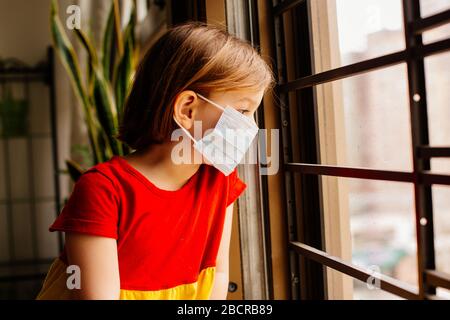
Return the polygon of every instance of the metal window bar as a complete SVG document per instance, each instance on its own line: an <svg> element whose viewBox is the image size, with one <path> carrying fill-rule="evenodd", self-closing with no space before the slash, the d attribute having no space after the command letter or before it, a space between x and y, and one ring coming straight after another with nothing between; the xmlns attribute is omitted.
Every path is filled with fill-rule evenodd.
<svg viewBox="0 0 450 320"><path fill-rule="evenodd" d="M338 68L301 78L279 86L279 90L285 92L297 90L306 88L333 81L339 80L371 71L373 71L403 63L408 60L410 53L406 50L398 52L352 64ZM450 38L425 45L420 45L414 48L414 53L416 57L425 57L450 50Z"/></svg>
<svg viewBox="0 0 450 320"><path fill-rule="evenodd" d="M284 175L286 195L289 241L295 241L301 238L302 242L322 249L323 239L321 235L322 224L320 192L319 176L310 176L300 180L289 172L285 171ZM301 116L291 114L294 110L289 108L288 99L288 92L279 91L279 96L281 104L281 122L283 159L284 163L289 163L296 154L300 154L303 161L318 162L315 121L316 115L313 107L314 95L313 90L311 89L295 95L297 102L307 107L298 110ZM309 299L321 299L325 297L324 270L322 265L289 251L289 260L291 283L291 295L292 299L304 298ZM290 2L289 6L296 10L296 16L292 18L292 23L299 26L284 34L283 23L282 19L274 17L277 57L278 75L279 83L283 85L288 79L286 64L283 58L286 54L284 45L287 37L293 37L300 40L302 45L293 46L294 55L302 60L311 60L311 52L310 48L311 38L310 30L301 27L309 22L306 8L297 6ZM293 69L296 77L310 74L313 66L307 63L294 63ZM302 133L291 131L292 116L298 118L298 126ZM297 233L297 225L308 225L308 229L301 233ZM273 1L275 6L284 6L286 2ZM290 147L294 140L297 146L295 151ZM306 136L312 139L302 139ZM309 199L304 202L300 199Z"/></svg>
<svg viewBox="0 0 450 320"><path fill-rule="evenodd" d="M409 31L419 35L426 31L436 28L447 23L450 23L450 9L445 11L431 16L426 18L413 21L410 25L411 31Z"/></svg>
<svg viewBox="0 0 450 320"><path fill-rule="evenodd" d="M450 158L450 147L435 147L423 146L419 146L417 152L418 157L426 158L430 159L431 158Z"/></svg>
<svg viewBox="0 0 450 320"><path fill-rule="evenodd" d="M276 60L278 80L279 84L283 84L287 79L285 60L281 57L285 57L284 34L281 19L274 18L276 46ZM284 177L286 192L286 215L289 227L296 225L295 202L295 196L293 186L292 176L286 172ZM299 300L299 285L298 258L292 250L289 253L289 264L291 284L291 290L290 294L292 299ZM281 113L282 130L281 141L284 162L288 162L292 157L292 153L289 144L291 140L290 133L285 124L288 123L287 112L283 111ZM283 109L287 104L287 93L281 90L278 95ZM290 227L288 229L288 241L294 241L297 237L296 228Z"/></svg>
<svg viewBox="0 0 450 320"><path fill-rule="evenodd" d="M403 297L410 299L417 299L418 295L417 290L409 284L405 284L398 280L381 274L374 273L372 270L360 267L344 261L337 257L332 256L320 250L318 250L310 246L297 242L291 242L289 245L291 250L293 250L300 254L326 266L346 274L354 278L364 282L371 277L379 281L380 283L380 288Z"/></svg>
<svg viewBox="0 0 450 320"><path fill-rule="evenodd" d="M428 170L424 170L418 174L413 172L389 171L370 169L349 167L321 165L305 163L288 163L284 165L284 168L292 172L298 172L303 174L331 176L352 178L401 182L420 183L426 185L431 185L435 184L440 185L450 185L450 176L445 174L440 174L432 173Z"/></svg>
<svg viewBox="0 0 450 320"><path fill-rule="evenodd" d="M307 5L310 0L287 0L282 2L274 1L272 14L274 27L278 80L277 89L282 107L282 123L284 167L286 181L290 250L290 264L292 276L298 277L298 269L292 256L293 252L362 281L366 281L372 274L364 269L345 262L322 251L295 240L296 236L295 225L296 214L290 194L292 193L291 174L297 171L303 175L324 175L353 178L404 182L413 184L415 193L418 275L419 282L417 290L402 282L383 275L379 276L381 288L391 293L407 299L435 299L436 287L450 289L450 275L435 270L433 219L433 210L431 192L431 186L435 184L450 185L450 175L438 174L430 172L430 159L437 157L450 157L450 147L429 147L427 108L424 62L425 57L450 50L450 38L426 45L422 44L422 33L450 22L450 9L426 18L421 18L419 1L403 0L404 24L406 46L405 50L312 75L301 77L286 84L286 65L284 48L285 42L283 31L283 14L303 4ZM413 172L388 171L290 162L289 131L285 128L288 120L284 110L288 108L287 95L290 92L349 77L400 63L407 63L409 88L411 121L412 149L414 165ZM419 223L422 218L428 219L424 227ZM413 98L417 94L421 97L420 102ZM297 289L293 280L292 287L293 293ZM297 299L298 295L293 294L292 298Z"/></svg>
<svg viewBox="0 0 450 320"><path fill-rule="evenodd" d="M413 157L413 170L416 177L414 184L415 213L416 221L416 233L417 253L419 296L423 300L426 294L436 294L436 289L425 282L424 273L425 269L435 269L434 231L433 228L433 214L432 193L431 186L420 183L420 176L423 171L427 171L431 169L429 159L422 159L417 156L417 147L423 145L429 145L429 137L427 103L424 57L416 55L415 48L422 45L422 35L412 32L411 24L421 19L420 10L420 1L403 0L404 27L406 48L408 55L407 65L408 75L409 101L411 120L412 153ZM426 225L421 225L420 221L424 218L428 221ZM413 98L419 94L420 102Z"/></svg>

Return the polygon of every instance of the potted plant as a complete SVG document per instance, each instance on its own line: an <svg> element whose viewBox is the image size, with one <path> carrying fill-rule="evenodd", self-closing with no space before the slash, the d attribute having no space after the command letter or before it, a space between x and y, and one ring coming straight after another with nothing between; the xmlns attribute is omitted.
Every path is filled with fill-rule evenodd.
<svg viewBox="0 0 450 320"><path fill-rule="evenodd" d="M118 124L130 86L135 69L138 56L138 47L135 36L136 18L136 5L134 2L128 23L122 30L120 18L118 0L113 0L103 35L103 42L98 57L95 42L80 29L73 29L76 38L87 52L88 57L86 74L83 81L82 72L79 66L79 60L73 47L59 18L56 0L52 0L51 6L50 23L54 47L70 78L73 89L83 108L92 157L92 163L96 164L107 160L113 155L123 155L129 152L128 148L115 138L118 128ZM71 160L66 160L68 170L74 182L80 177L84 169L78 164Z"/></svg>

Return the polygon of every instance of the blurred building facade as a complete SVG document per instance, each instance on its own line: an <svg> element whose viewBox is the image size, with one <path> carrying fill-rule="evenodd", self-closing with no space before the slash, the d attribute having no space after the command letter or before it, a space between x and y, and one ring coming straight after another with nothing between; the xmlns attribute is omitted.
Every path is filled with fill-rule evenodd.
<svg viewBox="0 0 450 320"><path fill-rule="evenodd" d="M343 90L347 139L347 151L348 165L388 170L412 171L411 133L408 96L407 65L403 64L343 80ZM380 266L381 272L417 286L416 236L415 229L413 186L405 183L379 182L352 179L349 183L350 191L350 207L354 262L366 266ZM449 52L425 59L430 142L434 146L450 146L450 56ZM435 243L437 270L450 273L450 220L447 216L450 212L450 187L433 187ZM400 43L404 45L404 30L385 30L367 35L367 50L360 52L352 52L342 55L342 66L394 52ZM426 16L447 9L450 5L450 0L422 1L422 15ZM450 27L448 25L424 34L424 42L428 43L448 38L450 34ZM432 160L432 170L444 173L450 173L450 160ZM355 296L364 297L384 296L380 293L369 293L360 285L355 284Z"/></svg>

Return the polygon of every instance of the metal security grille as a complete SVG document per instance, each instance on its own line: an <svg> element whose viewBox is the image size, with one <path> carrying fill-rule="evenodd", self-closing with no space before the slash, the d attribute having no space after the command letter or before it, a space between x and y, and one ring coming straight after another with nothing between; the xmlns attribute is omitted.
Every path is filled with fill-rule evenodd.
<svg viewBox="0 0 450 320"><path fill-rule="evenodd" d="M310 0L286 0L281 2L274 0L272 9L275 40L278 81L276 91L282 105L287 107L281 109L284 165L288 224L289 228L290 267L292 283L292 299L324 298L323 267L329 267L364 282L371 276L378 280L383 290L407 299L435 299L436 287L450 289L450 277L435 270L433 218L433 208L431 190L431 185L450 185L450 175L431 173L430 168L430 159L437 157L450 158L450 147L434 147L429 145L429 137L424 62L423 58L450 50L450 38L425 45L422 41L422 33L450 22L450 10L425 18L421 18L419 0L403 0L404 25L406 49L401 51L315 74L311 73L310 19L309 9ZM413 172L390 171L312 164L317 162L316 129L314 118L313 86L330 82L402 63L407 63L408 75L413 164ZM387 276L375 276L367 270L332 256L317 248L324 249L321 238L323 233L320 222L319 176L329 176L411 183L414 187L418 266L418 291L407 284ZM292 162L292 148L289 125L291 121L288 110L294 106L289 106L288 93L302 91L300 95L302 110L298 110L299 130L309 133L299 143L301 162L296 163ZM295 10L296 19L295 30L297 34L295 41L301 40L300 44L288 44L285 39L283 23L283 13ZM294 81L287 81L287 67L285 49L287 45L296 46L295 59L301 61L302 67L295 66L299 75ZM298 184L294 183L294 173L301 174L300 194ZM297 232L298 218L304 227ZM420 220L428 222L422 225Z"/></svg>
<svg viewBox="0 0 450 320"><path fill-rule="evenodd" d="M9 59L15 62L9 67L0 66L0 87L3 93L7 85L11 86L23 87L24 94L23 99L28 102L32 102L31 89L38 84L45 84L41 97L48 95L48 103L41 102L37 105L43 109L48 107L50 117L48 127L41 125L48 133L40 133L32 132L30 128L31 116L27 113L22 120L26 123L26 130L19 137L5 134L6 130L2 130L0 137L2 144L0 152L3 165L0 175L0 181L5 187L5 199L0 199L0 203L5 209L4 215L0 218L6 227L0 230L0 236L7 241L2 248L7 248L7 260L0 261L0 299L34 299L41 286L53 258L43 257L39 247L43 245L43 240L37 236L42 227L43 217L39 215L38 205L44 203L54 203L54 211L49 212L56 217L60 210L60 183L57 152L57 125L54 76L54 54L52 48L48 48L46 60L35 66L28 66L15 59ZM36 157L41 151L37 149L36 142L49 139L51 146L52 173L47 179L53 179L54 191L52 197L44 197L36 195L36 176L35 165ZM24 165L19 167L27 173L28 196L22 197L13 194L13 182L15 178L12 166L14 161L24 160L11 157L14 148L13 139L26 141ZM20 246L24 247L22 238L26 231L30 232L31 246L30 254L25 258L23 252L19 258L16 249ZM28 204L30 210L21 221L15 215L14 206ZM62 251L62 238L60 234L58 239L59 251ZM4 115L2 119L3 124L12 119ZM29 219L29 229L25 228Z"/></svg>

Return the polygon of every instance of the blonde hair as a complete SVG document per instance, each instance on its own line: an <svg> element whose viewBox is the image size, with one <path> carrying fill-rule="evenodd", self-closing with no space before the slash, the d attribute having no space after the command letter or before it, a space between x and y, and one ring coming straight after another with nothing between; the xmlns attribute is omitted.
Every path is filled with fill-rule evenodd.
<svg viewBox="0 0 450 320"><path fill-rule="evenodd" d="M192 90L208 97L211 92L234 90L266 91L274 85L274 78L271 69L251 44L230 34L219 27L197 22L190 22L170 29L149 49L138 67L132 87L127 99L119 132L118 138L136 150L144 148L152 144L164 142L169 138L173 130L177 127L173 120L173 104L177 95L184 90Z"/></svg>

